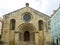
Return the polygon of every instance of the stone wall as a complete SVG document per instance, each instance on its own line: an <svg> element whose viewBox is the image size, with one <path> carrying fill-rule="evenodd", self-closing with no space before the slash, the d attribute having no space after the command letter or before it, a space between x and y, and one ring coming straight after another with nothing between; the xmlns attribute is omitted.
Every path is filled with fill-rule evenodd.
<svg viewBox="0 0 60 45"><path fill-rule="evenodd" d="M48 28L49 25L48 25L48 21L49 21L50 17L42 13L30 8L30 7L24 7L24 8L20 9L13 12L9 13L8 14L4 15L3 19L4 25L3 25L3 34L2 34L2 41L4 41L5 43L4 45L19 45L20 43L21 45L26 44L27 42L25 42L23 41L24 37L23 36L24 31L29 31L31 35L31 39L33 40L29 42L28 43L33 45L34 44L34 45L44 45L47 40L47 42L51 40L49 36L50 36L50 32L48 33L49 29ZM27 14L30 14L31 15L31 20L28 23L24 21L23 16L25 14L27 13ZM16 22L16 24L15 24L15 30L10 30L10 21L11 19L15 19ZM44 29L40 31L38 27L38 22L39 20L42 20L44 24L44 26L43 25ZM19 33L22 34L21 36L22 38L21 38L21 41L19 40ZM26 28L27 25L27 28L29 28L30 30L25 30L23 28ZM34 36L32 36L32 32L34 34ZM21 25L23 25L24 24L24 26L21 27ZM32 39L32 37L34 37L34 40ZM33 24L31 26L29 24ZM34 27L36 27L34 28ZM47 38L46 37L47 36ZM32 42L30 43L30 42ZM33 26L32 26L33 25ZM30 26L30 27L29 27ZM21 29L22 28L22 29ZM23 30L22 29L23 29ZM49 37L49 38L48 37ZM21 44L22 43L22 44Z"/></svg>

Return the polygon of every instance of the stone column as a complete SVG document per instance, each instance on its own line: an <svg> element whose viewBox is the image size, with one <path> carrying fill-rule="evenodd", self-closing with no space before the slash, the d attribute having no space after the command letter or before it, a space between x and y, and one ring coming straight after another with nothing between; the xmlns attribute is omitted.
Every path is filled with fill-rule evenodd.
<svg viewBox="0 0 60 45"><path fill-rule="evenodd" d="M23 33L19 33L19 44L22 45L23 43L23 39L24 41L23 37Z"/></svg>
<svg viewBox="0 0 60 45"><path fill-rule="evenodd" d="M30 43L33 44L35 43L35 35L36 34L32 33L30 35Z"/></svg>
<svg viewBox="0 0 60 45"><path fill-rule="evenodd" d="M19 33L15 33L15 45L19 45Z"/></svg>
<svg viewBox="0 0 60 45"><path fill-rule="evenodd" d="M35 32L35 45L38 45L38 40L39 42L38 37L38 32Z"/></svg>

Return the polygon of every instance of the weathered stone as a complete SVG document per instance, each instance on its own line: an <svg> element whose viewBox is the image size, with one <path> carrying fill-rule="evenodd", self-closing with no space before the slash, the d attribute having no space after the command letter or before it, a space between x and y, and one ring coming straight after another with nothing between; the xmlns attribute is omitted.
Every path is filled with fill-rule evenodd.
<svg viewBox="0 0 60 45"><path fill-rule="evenodd" d="M21 9L15 11L8 14L4 15L3 20L4 24L3 27L2 40L2 41L7 42L3 45L47 45L47 42L51 42L51 38L50 33L48 28L49 24L48 26L48 20L50 20L50 17L46 15L31 8L27 6L28 7L25 7ZM27 31L30 33L30 40L28 41L24 41L24 32ZM15 26L15 30L10 30L10 24L11 26L10 21L12 19L14 19L16 21ZM30 21L26 22L27 21L24 21L23 17L25 14L29 14L31 17ZM43 30L39 30L39 29L38 25L39 27L38 22L40 20L44 21L43 22Z"/></svg>

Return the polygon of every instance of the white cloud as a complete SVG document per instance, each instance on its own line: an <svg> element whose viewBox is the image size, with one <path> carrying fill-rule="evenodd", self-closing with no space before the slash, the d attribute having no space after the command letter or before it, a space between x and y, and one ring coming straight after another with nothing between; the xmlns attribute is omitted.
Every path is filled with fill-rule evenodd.
<svg viewBox="0 0 60 45"><path fill-rule="evenodd" d="M32 7L36 9L38 8L36 7L38 7L40 2L39 1L41 0L0 0L0 8L1 8L5 10L0 10L0 14L4 14L8 12L10 12L17 9L24 7L26 2L27 2L31 5L29 6ZM39 3L38 4L38 2L39 2ZM7 11L6 12L6 10L7 10Z"/></svg>
<svg viewBox="0 0 60 45"><path fill-rule="evenodd" d="M0 0L0 16L1 16L6 13L9 12L14 11L12 10L16 10L25 6L26 1L27 2L31 5L29 6L39 11L50 15L52 13L52 9L53 10L57 8L59 7L57 6L60 2L60 0Z"/></svg>
<svg viewBox="0 0 60 45"><path fill-rule="evenodd" d="M46 8L47 8L48 0L42 0L42 5L41 3L40 11L45 12Z"/></svg>

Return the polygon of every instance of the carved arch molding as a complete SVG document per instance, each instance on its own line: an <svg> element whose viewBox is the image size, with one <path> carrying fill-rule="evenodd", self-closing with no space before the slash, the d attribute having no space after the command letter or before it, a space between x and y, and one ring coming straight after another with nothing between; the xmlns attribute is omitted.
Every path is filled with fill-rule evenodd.
<svg viewBox="0 0 60 45"><path fill-rule="evenodd" d="M36 29L34 25L30 23L24 23L18 26L19 36L19 40L21 41L28 42L29 41L34 42L35 40L35 35Z"/></svg>

